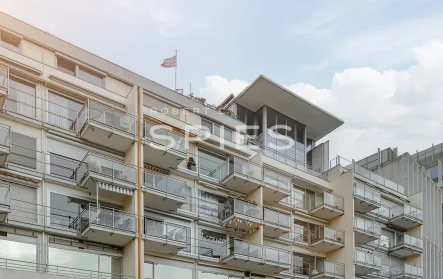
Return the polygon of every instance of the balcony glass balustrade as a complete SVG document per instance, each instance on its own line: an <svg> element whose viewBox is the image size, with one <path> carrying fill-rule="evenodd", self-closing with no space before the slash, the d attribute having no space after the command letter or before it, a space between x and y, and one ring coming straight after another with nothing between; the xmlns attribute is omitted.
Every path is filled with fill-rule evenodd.
<svg viewBox="0 0 443 279"><path fill-rule="evenodd" d="M263 207L256 204L252 202L233 198L228 200L225 204L221 205L221 219L222 225L226 227L231 228L240 233L249 233L256 230L260 228L263 223Z"/></svg>
<svg viewBox="0 0 443 279"><path fill-rule="evenodd" d="M262 184L262 177L263 169L261 165L252 162L235 156L231 156L226 163L220 166L220 180L223 185L227 188L242 193L247 194L254 190Z"/></svg>
<svg viewBox="0 0 443 279"><path fill-rule="evenodd" d="M423 214L422 209L416 207L409 204L403 204L392 208L390 208L390 217L389 221L390 223L402 228L407 229L421 225L423 222Z"/></svg>
<svg viewBox="0 0 443 279"><path fill-rule="evenodd" d="M345 232L341 230L329 227L322 226L318 226L309 232L310 246L314 249L318 251L325 252L329 252L335 250L344 246L345 240Z"/></svg>
<svg viewBox="0 0 443 279"><path fill-rule="evenodd" d="M382 266L381 257L375 254L365 251L356 249L355 254L355 258L354 260L356 268L355 269L356 274L365 274L376 271L380 271L382 270Z"/></svg>
<svg viewBox="0 0 443 279"><path fill-rule="evenodd" d="M376 221L373 219L364 218L359 216L356 216L354 220L354 229L355 239L357 243L362 244L366 244L380 238L381 234L381 224Z"/></svg>
<svg viewBox="0 0 443 279"><path fill-rule="evenodd" d="M354 183L354 196L355 200L354 203L354 207L355 211L362 213L366 213L378 208L381 207L381 195L380 191L379 191L374 188L361 183Z"/></svg>
<svg viewBox="0 0 443 279"><path fill-rule="evenodd" d="M311 277L309 278L345 278L345 265L341 263L338 263L327 260L319 260L312 264L311 265L311 272L310 270Z"/></svg>
<svg viewBox="0 0 443 279"><path fill-rule="evenodd" d="M0 184L0 222L4 222L6 217L7 217L8 213L10 213L10 187L7 185Z"/></svg>
<svg viewBox="0 0 443 279"><path fill-rule="evenodd" d="M314 216L322 219L329 220L335 219L335 218L344 214L344 198L341 196L327 192L322 193L316 193L309 197L309 213Z"/></svg>
<svg viewBox="0 0 443 279"><path fill-rule="evenodd" d="M187 240L189 236L187 234L188 231L186 227L181 225L168 222L161 220L156 219L149 217L144 217L144 227L143 238L145 242L145 250L150 251L167 254L172 253L176 253L186 247Z"/></svg>
<svg viewBox="0 0 443 279"><path fill-rule="evenodd" d="M0 123L0 166L4 166L6 162L7 158L10 153L11 142L10 138L11 138L11 127Z"/></svg>
<svg viewBox="0 0 443 279"><path fill-rule="evenodd" d="M264 230L263 232L265 236L272 238L277 238L291 231L291 214L267 207L264 207Z"/></svg>
<svg viewBox="0 0 443 279"><path fill-rule="evenodd" d="M395 279L399 278L404 279L416 279L423 278L423 268L421 267L404 263L406 264L399 265L392 267L391 268L391 277L389 278Z"/></svg>
<svg viewBox="0 0 443 279"><path fill-rule="evenodd" d="M422 238L413 236L409 234L405 233L396 232L394 238L394 244L393 242L390 248L390 254L391 254L402 257L406 257L418 254L421 254L423 251L423 242Z"/></svg>

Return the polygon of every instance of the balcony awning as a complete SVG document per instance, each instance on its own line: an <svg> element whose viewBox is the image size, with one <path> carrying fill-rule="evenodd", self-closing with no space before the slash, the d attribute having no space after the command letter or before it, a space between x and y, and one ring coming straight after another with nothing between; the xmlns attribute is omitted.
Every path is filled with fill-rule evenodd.
<svg viewBox="0 0 443 279"><path fill-rule="evenodd" d="M117 193L126 195L131 196L133 195L133 190L131 190L127 189L101 182L97 182L98 188L104 190Z"/></svg>

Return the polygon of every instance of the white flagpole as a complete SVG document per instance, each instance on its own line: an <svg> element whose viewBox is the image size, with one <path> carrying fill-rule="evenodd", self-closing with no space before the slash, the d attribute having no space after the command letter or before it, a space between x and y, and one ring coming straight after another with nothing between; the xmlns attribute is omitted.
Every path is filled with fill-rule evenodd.
<svg viewBox="0 0 443 279"><path fill-rule="evenodd" d="M177 57L178 59L177 54L177 49L175 52L176 61L175 70L175 91L177 88L177 67L178 61Z"/></svg>

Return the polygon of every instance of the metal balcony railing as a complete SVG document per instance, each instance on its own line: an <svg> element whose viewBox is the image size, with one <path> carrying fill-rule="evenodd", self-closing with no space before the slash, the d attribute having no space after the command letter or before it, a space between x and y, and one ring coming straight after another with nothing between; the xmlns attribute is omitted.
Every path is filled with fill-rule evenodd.
<svg viewBox="0 0 443 279"><path fill-rule="evenodd" d="M74 221L77 229L80 233L82 232L92 225L100 226L115 231L137 232L137 216L121 211L110 208L94 205L96 204L89 204L80 214Z"/></svg>
<svg viewBox="0 0 443 279"><path fill-rule="evenodd" d="M311 244L322 240L325 240L339 244L344 245L345 241L345 232L341 230L329 227L321 226L319 226L309 232L310 238L309 236L310 242Z"/></svg>
<svg viewBox="0 0 443 279"><path fill-rule="evenodd" d="M95 122L99 124L107 126L111 128L128 134L134 137L137 135L137 117L113 108L102 104L92 100L88 100L88 102L84 108L79 112L79 114L76 125L78 125L77 131L79 131L83 128L86 123L91 122Z"/></svg>
<svg viewBox="0 0 443 279"><path fill-rule="evenodd" d="M325 192L323 193L316 193L312 196L308 196L309 202L309 211L312 211L323 206L336 209L337 210L343 211L344 209L344 198L341 196L331 193Z"/></svg>
<svg viewBox="0 0 443 279"><path fill-rule="evenodd" d="M370 234L376 236L380 236L381 234L381 224L376 221L372 219L363 218L359 216L356 216L354 220L354 228L366 234Z"/></svg>
<svg viewBox="0 0 443 279"><path fill-rule="evenodd" d="M189 236L187 234L187 227L167 222L163 220L154 219L149 217L144 217L144 233L146 236L150 236L163 239L167 242L172 242L170 241L177 242L186 243Z"/></svg>
<svg viewBox="0 0 443 279"><path fill-rule="evenodd" d="M6 208L10 208L10 187L6 185L0 184L0 207Z"/></svg>
<svg viewBox="0 0 443 279"><path fill-rule="evenodd" d="M369 244L371 245L381 249L390 249L391 245L389 238L389 237L382 235L380 235L380 238L375 240Z"/></svg>
<svg viewBox="0 0 443 279"><path fill-rule="evenodd" d="M88 152L85 157L79 165L76 171L76 178L79 183L88 173L88 172L92 172L108 177L114 181L121 181L136 184L136 175L137 171L135 166L127 164L119 160L109 157L104 156L96 153Z"/></svg>
<svg viewBox="0 0 443 279"><path fill-rule="evenodd" d="M358 265L365 266L376 269L380 269L382 268L381 257L372 253L360 250L355 250L355 263Z"/></svg>
<svg viewBox="0 0 443 279"><path fill-rule="evenodd" d="M342 277L345 275L345 265L341 263L336 263L331 261L325 260L319 260L312 264L311 265L311 270L310 272L311 276L320 275L324 274L325 275L330 275L332 279L333 278Z"/></svg>
<svg viewBox="0 0 443 279"><path fill-rule="evenodd" d="M423 268L421 267L405 263L405 264L400 265L392 267L391 268L391 276L402 276L400 275L416 278L423 278Z"/></svg>
<svg viewBox="0 0 443 279"><path fill-rule="evenodd" d="M291 225L291 215L287 213L272 209L265 206L264 211L264 221L279 227L285 227L289 229L290 229Z"/></svg>
<svg viewBox="0 0 443 279"><path fill-rule="evenodd" d="M10 126L5 125L1 123L0 124L0 146L3 147L10 148L11 144L10 137L11 139L11 130Z"/></svg>
<svg viewBox="0 0 443 279"><path fill-rule="evenodd" d="M395 235L394 240L395 242L393 243L391 248L394 249L400 246L405 246L411 249L418 250L422 250L423 248L423 242L422 238L413 236L406 233L400 233L396 232Z"/></svg>
<svg viewBox="0 0 443 279"><path fill-rule="evenodd" d="M178 152L186 153L186 141L184 136L176 132L171 129L167 129L165 125L158 125L151 122L145 121L144 124L144 138L149 141L161 146L163 146L168 149L172 149Z"/></svg>
<svg viewBox="0 0 443 279"><path fill-rule="evenodd" d="M0 268L17 270L22 271L34 272L36 273L53 275L64 276L71 278L90 279L134 279L137 277L127 275L112 273L101 272L96 270L90 270L59 266L46 264L42 264L31 262L22 261L10 259L0 258Z"/></svg>
<svg viewBox="0 0 443 279"><path fill-rule="evenodd" d="M231 156L225 164L221 165L221 172L220 177L222 182L224 180L228 177L233 174L245 177L246 179L255 181L258 183L262 183L262 166L241 158L235 156Z"/></svg>
<svg viewBox="0 0 443 279"><path fill-rule="evenodd" d="M355 183L354 186L354 196L363 200L365 200L371 203L373 203L381 205L381 195L380 191L366 185L359 183Z"/></svg>
<svg viewBox="0 0 443 279"><path fill-rule="evenodd" d="M294 259L291 269L285 272L286 273L293 274L294 276L296 275L309 276L310 274L311 268L311 264L309 263L304 262L300 261L297 260L296 262Z"/></svg>
<svg viewBox="0 0 443 279"><path fill-rule="evenodd" d="M292 257L290 251L282 249L267 245L263 245L257 244L243 240L232 238L227 242L228 248L228 253L226 257L234 255L241 255L246 257L249 259L263 262L263 264L280 265L291 265Z"/></svg>
<svg viewBox="0 0 443 279"><path fill-rule="evenodd" d="M419 208L408 204L403 204L392 208L390 208L390 219L393 219L397 217L402 216L410 218L418 222L423 222L423 214L422 209Z"/></svg>
<svg viewBox="0 0 443 279"><path fill-rule="evenodd" d="M238 199L234 198L230 198L225 204L221 205L221 216L223 220L227 218L232 217L237 214L238 214L247 218L253 218L263 220L263 207L256 204L252 202Z"/></svg>
<svg viewBox="0 0 443 279"><path fill-rule="evenodd" d="M151 172L145 170L144 175L143 186L147 188L153 189L159 191L169 194L178 196L186 199L186 193L185 191L187 186L186 182L166 176Z"/></svg>

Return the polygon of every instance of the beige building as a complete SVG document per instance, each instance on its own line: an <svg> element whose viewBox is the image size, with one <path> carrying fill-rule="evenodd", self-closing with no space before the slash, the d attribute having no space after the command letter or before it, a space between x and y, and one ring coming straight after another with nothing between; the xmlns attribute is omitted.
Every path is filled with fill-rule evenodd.
<svg viewBox="0 0 443 279"><path fill-rule="evenodd" d="M426 175L426 171L416 168L417 180L400 181L407 168L397 168L394 176L384 173L381 162L374 168L338 157L330 160L328 142L317 144L319 140L342 125L343 121L261 75L238 96L229 98L217 107L205 104L203 100L171 90L5 14L0 12L0 252L0 278L55 278L139 279L315 278L442 278L441 244L442 230L441 192ZM431 221L423 207L423 193L434 191L440 199L435 205L440 213L433 218L439 225L430 234L438 235L432 259L435 263L424 266L423 259L427 252L422 238L429 239L422 223ZM285 125L292 128L271 130L274 125ZM295 143L290 149L279 148L289 142ZM239 129L245 125L256 125L256 129Z"/></svg>

